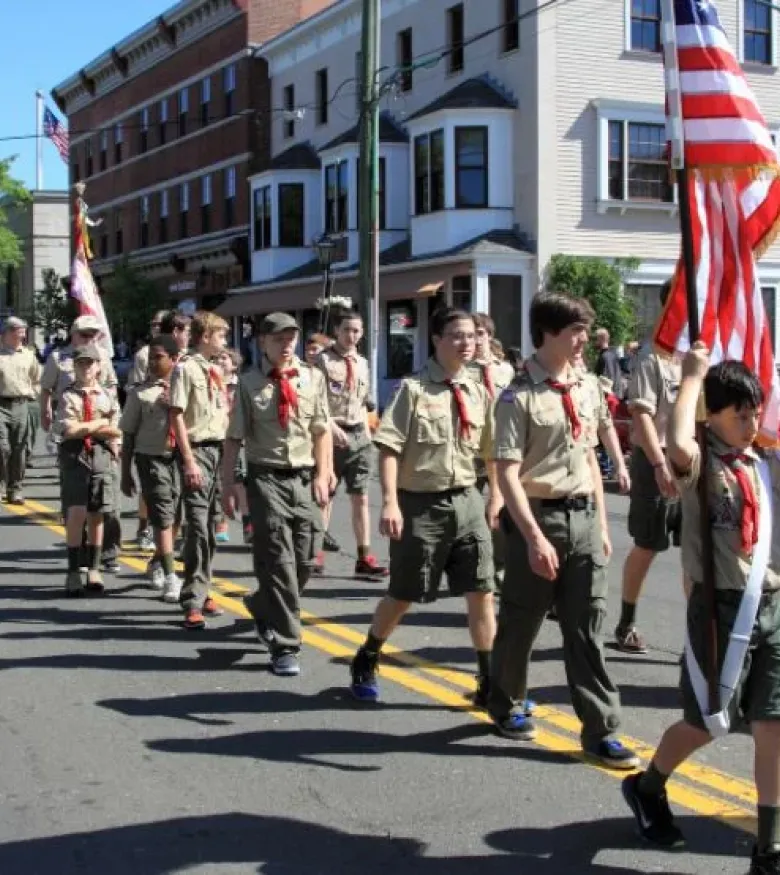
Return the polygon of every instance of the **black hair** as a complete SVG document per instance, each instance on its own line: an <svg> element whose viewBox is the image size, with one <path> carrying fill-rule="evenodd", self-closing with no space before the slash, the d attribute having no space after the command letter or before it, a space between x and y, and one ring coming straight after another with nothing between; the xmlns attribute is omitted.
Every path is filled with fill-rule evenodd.
<svg viewBox="0 0 780 875"><path fill-rule="evenodd" d="M187 328L191 322L191 318L177 310L171 310L161 319L160 333L168 335L173 333L174 330L182 330Z"/></svg>
<svg viewBox="0 0 780 875"><path fill-rule="evenodd" d="M149 345L150 353L152 348L157 347L161 348L172 358L177 358L180 353L179 347L174 337L170 334L160 334L151 340Z"/></svg>
<svg viewBox="0 0 780 875"><path fill-rule="evenodd" d="M362 315L359 311L351 309L340 309L336 311L333 323L334 330L338 330L344 321L356 319L362 321Z"/></svg>
<svg viewBox="0 0 780 875"><path fill-rule="evenodd" d="M512 346L507 348L505 352L506 361L515 369L519 368L523 363L523 358L522 353L519 347Z"/></svg>
<svg viewBox="0 0 780 875"><path fill-rule="evenodd" d="M441 307L432 314L430 321L430 335L442 337L447 326L453 322L461 320L470 320L474 324L474 318L472 314L464 310L450 307Z"/></svg>
<svg viewBox="0 0 780 875"><path fill-rule="evenodd" d="M704 381L704 393L706 409L710 413L716 414L732 406L739 412L744 408L757 409L764 403L764 391L757 377L742 361L727 360L710 367Z"/></svg>
<svg viewBox="0 0 780 875"><path fill-rule="evenodd" d="M544 342L544 334L551 334L556 336L569 326L581 323L590 326L596 317L590 304L586 299L573 297L560 292L543 292L534 296L531 302L529 316L529 325L532 342L535 348L540 348Z"/></svg>

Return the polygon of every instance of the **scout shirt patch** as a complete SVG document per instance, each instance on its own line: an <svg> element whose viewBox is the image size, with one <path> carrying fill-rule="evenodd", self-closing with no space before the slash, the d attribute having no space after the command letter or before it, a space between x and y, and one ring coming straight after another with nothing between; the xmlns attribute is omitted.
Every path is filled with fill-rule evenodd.
<svg viewBox="0 0 780 875"><path fill-rule="evenodd" d="M274 392L274 388L273 384L267 384L256 396L256 403L258 408L262 410L267 409L270 404Z"/></svg>
<svg viewBox="0 0 780 875"><path fill-rule="evenodd" d="M330 391L334 394L339 394L342 392L344 384L341 382L331 380L329 384L330 386Z"/></svg>
<svg viewBox="0 0 780 875"><path fill-rule="evenodd" d="M510 403L514 402L515 398L515 392L510 388L505 388L501 393L499 397L500 402Z"/></svg>

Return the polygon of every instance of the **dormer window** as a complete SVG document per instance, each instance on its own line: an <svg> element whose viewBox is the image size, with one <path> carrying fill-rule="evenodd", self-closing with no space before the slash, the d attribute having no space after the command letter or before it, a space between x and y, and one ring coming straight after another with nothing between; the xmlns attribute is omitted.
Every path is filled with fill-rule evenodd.
<svg viewBox="0 0 780 875"><path fill-rule="evenodd" d="M346 232L349 226L348 207L349 199L348 164L345 160L330 164L325 167L325 233L337 233Z"/></svg>
<svg viewBox="0 0 780 875"><path fill-rule="evenodd" d="M443 129L439 129L416 137L414 141L415 191L415 216L443 210L445 205L444 133Z"/></svg>
<svg viewBox="0 0 780 875"><path fill-rule="evenodd" d="M455 207L460 208L486 208L488 204L488 127L455 127Z"/></svg>

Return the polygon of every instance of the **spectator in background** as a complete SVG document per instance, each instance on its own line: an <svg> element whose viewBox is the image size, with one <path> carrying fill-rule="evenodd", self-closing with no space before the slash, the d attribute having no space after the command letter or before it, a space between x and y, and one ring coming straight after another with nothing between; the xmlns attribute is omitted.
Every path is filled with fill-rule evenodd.
<svg viewBox="0 0 780 875"><path fill-rule="evenodd" d="M595 344L597 352L597 357L594 370L597 377L605 376L610 378L613 387L612 392L620 399L624 394L624 379L619 358L615 349L610 346L610 335L606 328L600 328L595 333Z"/></svg>
<svg viewBox="0 0 780 875"><path fill-rule="evenodd" d="M524 361L521 351L518 347L508 347L505 352L505 360L511 365L515 372L516 375L523 365Z"/></svg>
<svg viewBox="0 0 780 875"><path fill-rule="evenodd" d="M311 333L307 339L305 345L305 361L312 366L317 366L318 358L321 352L333 346L334 340L324 333Z"/></svg>

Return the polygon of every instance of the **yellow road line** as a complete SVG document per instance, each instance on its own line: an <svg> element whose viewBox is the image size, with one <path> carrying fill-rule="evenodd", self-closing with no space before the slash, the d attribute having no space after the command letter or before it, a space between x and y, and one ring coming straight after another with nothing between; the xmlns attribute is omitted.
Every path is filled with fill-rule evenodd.
<svg viewBox="0 0 780 875"><path fill-rule="evenodd" d="M755 832L754 809L698 791L678 778L685 778L708 791L714 791L740 803L755 805L755 790L749 782L710 767L695 763L685 763L677 771L675 779L668 783L669 799L699 814L712 817L744 831ZM462 694L409 670L416 669L461 689L474 690L473 677L462 671L443 667L401 650L391 645L386 645L382 655L406 667L398 667L383 661L382 676L418 694L434 700L450 708L468 713L473 718L485 723L492 722L486 713L471 707L465 702ZM546 749L585 762L607 775L621 780L623 774L593 764L584 759L578 740L580 726L577 720L565 712L546 706L538 706L534 716L541 722L534 743ZM302 635L304 643L339 659L349 659L354 653L354 645L363 643L365 634L302 610L302 619L306 626ZM224 578L214 578L215 591L212 595L219 604L239 616L250 617L241 599L232 596L248 592L247 587ZM64 532L63 527L54 522L55 512L45 505L28 500L25 506L7 506L7 510L17 515L26 516L39 525L59 534ZM654 749L641 740L621 736L645 762L651 758ZM139 571L145 571L147 560L125 554L120 561L127 566ZM549 730L547 725L571 734L564 736ZM347 648L341 641L353 645Z"/></svg>

